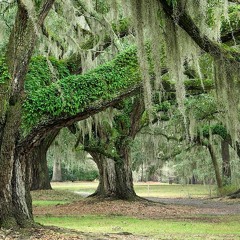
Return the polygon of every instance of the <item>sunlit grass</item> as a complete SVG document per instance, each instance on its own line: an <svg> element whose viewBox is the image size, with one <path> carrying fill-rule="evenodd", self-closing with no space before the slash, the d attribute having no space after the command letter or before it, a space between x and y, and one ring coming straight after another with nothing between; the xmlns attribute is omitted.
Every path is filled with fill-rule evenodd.
<svg viewBox="0 0 240 240"><path fill-rule="evenodd" d="M206 185L207 186L201 185L190 185L170 184L172 185L166 184L156 184L152 185L147 183L146 184L142 184L138 183L139 184L135 184L135 190L138 195L144 197L151 197L172 198L184 198L207 197L211 197L215 195L215 187Z"/></svg>
<svg viewBox="0 0 240 240"><path fill-rule="evenodd" d="M140 219L121 216L92 216L87 216L58 217L48 216L35 217L36 221L44 225L52 225L60 227L68 228L86 232L105 233L128 232L136 235L140 235L155 236L163 234L178 234L182 235L186 234L189 236L199 234L211 236L212 235L216 235L221 237L220 235L230 234L234 237L233 239L240 237L240 231L239 216L233 217L227 220L222 218L220 222L213 222L211 217L203 222L202 222L197 219L193 221L172 220ZM208 237L203 239L209 239Z"/></svg>
<svg viewBox="0 0 240 240"><path fill-rule="evenodd" d="M39 216L35 216L35 221L44 225L51 225L59 227L78 230L84 232L92 232L96 234L101 234L127 232L139 236L146 236L150 239L232 239L230 240L240 239L240 215L227 215L223 216L203 215L198 214L193 216L185 216L184 219L175 218L167 219L140 219L132 217L114 215L106 216L97 215L75 216L55 216L51 215ZM62 183L52 183L53 191L37 191L32 192L34 206L49 207L55 205L68 203L77 200L81 200L80 194L91 194L97 189L98 182L64 182ZM213 196L215 186L191 185L184 185L152 183L135 183L134 186L138 195L145 197L175 198L198 197L208 197ZM79 194L73 194L77 192Z"/></svg>
<svg viewBox="0 0 240 240"><path fill-rule="evenodd" d="M33 200L32 202L33 206L50 206L63 204L70 203L70 201L53 200Z"/></svg>
<svg viewBox="0 0 240 240"><path fill-rule="evenodd" d="M145 197L149 197L172 198L183 198L208 197L212 197L216 195L215 186L207 185L187 185L175 184L169 185L171 184L141 183L135 183L134 186L136 193L140 196ZM85 194L89 194L93 193L96 189L98 184L97 182L64 182L62 183L52 183L53 189L60 190L66 190Z"/></svg>

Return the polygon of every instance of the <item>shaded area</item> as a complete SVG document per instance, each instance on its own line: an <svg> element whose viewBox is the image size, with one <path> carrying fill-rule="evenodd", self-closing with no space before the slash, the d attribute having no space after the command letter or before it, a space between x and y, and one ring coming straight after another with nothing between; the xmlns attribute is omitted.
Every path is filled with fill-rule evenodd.
<svg viewBox="0 0 240 240"><path fill-rule="evenodd" d="M193 198L195 199L189 198L160 198L153 197L149 198L146 198L152 201L157 202L164 203L177 206L182 205L180 206L185 206L194 207L198 209L201 214L214 214L219 215L236 214L240 214L240 200L236 201L225 199L203 199Z"/></svg>

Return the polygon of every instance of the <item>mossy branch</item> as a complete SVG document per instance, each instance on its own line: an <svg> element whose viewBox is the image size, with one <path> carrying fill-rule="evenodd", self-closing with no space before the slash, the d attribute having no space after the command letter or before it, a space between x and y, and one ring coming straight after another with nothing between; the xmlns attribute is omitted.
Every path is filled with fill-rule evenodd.
<svg viewBox="0 0 240 240"><path fill-rule="evenodd" d="M192 19L181 5L182 4L176 4L175 6L169 5L167 0L159 0L162 6L164 11L169 18L170 18L184 30L186 31L188 35L192 38L199 47L212 56L217 59L222 58L223 58L227 61L235 63L239 63L240 61L240 53L229 48L224 47L219 43L214 42L210 38L203 34L201 32ZM179 13L177 19L175 19L174 11Z"/></svg>

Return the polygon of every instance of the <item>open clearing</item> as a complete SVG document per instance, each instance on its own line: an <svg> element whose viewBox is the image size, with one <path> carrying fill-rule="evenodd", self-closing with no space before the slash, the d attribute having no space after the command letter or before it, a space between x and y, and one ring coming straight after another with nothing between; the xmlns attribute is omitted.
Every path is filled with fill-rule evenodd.
<svg viewBox="0 0 240 240"><path fill-rule="evenodd" d="M97 183L82 182L70 183L56 183L52 184L54 191L36 191L32 192L35 221L45 225L27 232L5 232L0 234L0 239L91 239L156 239L240 239L240 201L223 198L211 198L214 194L214 186L188 185L187 186L150 183L138 184L135 185L136 192L141 196L146 197L153 201L129 202L118 200L104 200L84 198L96 189Z"/></svg>

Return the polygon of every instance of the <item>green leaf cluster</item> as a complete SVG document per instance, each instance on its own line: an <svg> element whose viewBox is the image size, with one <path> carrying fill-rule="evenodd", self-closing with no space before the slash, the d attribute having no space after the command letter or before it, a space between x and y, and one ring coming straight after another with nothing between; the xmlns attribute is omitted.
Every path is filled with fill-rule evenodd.
<svg viewBox="0 0 240 240"><path fill-rule="evenodd" d="M53 58L52 57L48 58L48 59L42 56L37 56L32 58L29 67L28 73L26 77L25 86L25 90L30 94L31 94L35 91L41 88L48 86L58 79L60 79L70 75L70 73L64 61L60 61Z"/></svg>
<svg viewBox="0 0 240 240"><path fill-rule="evenodd" d="M58 81L54 82L49 85L31 92L28 96L24 104L24 126L27 128L31 127L46 118L51 118L59 116L66 116L73 115L81 111L85 108L98 101L106 100L110 100L123 91L141 81L136 51L136 47L131 47L120 54L112 61L105 64L83 75L74 75L63 78ZM33 74L34 77L38 75Z"/></svg>
<svg viewBox="0 0 240 240"><path fill-rule="evenodd" d="M230 5L228 9L228 18L227 20L223 20L222 23L221 27L221 31L223 35L232 31L237 30L240 28L240 17L239 13L240 9L240 5L234 4L235 5Z"/></svg>
<svg viewBox="0 0 240 240"><path fill-rule="evenodd" d="M175 6L177 4L177 0L167 0L168 5L171 6Z"/></svg>
<svg viewBox="0 0 240 240"><path fill-rule="evenodd" d="M225 127L221 124L215 124L213 125L204 125L201 130L203 137L204 137L208 138L211 132L212 135L218 135L222 137L224 139L226 139L228 135L226 127Z"/></svg>

